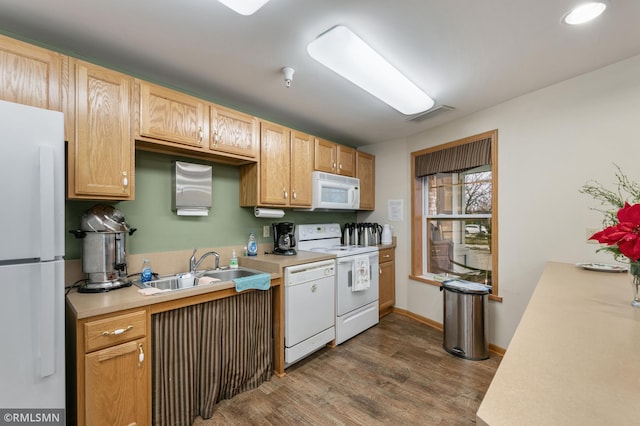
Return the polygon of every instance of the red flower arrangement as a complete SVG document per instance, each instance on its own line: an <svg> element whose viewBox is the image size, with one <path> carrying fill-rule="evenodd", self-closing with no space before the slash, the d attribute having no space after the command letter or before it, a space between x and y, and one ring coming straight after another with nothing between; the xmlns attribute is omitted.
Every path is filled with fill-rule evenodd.
<svg viewBox="0 0 640 426"><path fill-rule="evenodd" d="M633 262L640 260L640 203L631 205L626 201L624 205L617 213L618 223L594 234L589 238L610 246L616 246L620 253L628 258Z"/></svg>

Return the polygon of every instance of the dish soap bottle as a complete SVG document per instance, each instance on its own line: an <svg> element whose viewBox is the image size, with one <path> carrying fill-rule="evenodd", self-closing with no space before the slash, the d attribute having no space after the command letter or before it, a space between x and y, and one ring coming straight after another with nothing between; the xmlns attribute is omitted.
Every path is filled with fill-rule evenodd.
<svg viewBox="0 0 640 426"><path fill-rule="evenodd" d="M232 269L238 269L238 260L236 256L236 251L234 250L236 249L232 250L232 255L229 262L229 268Z"/></svg>
<svg viewBox="0 0 640 426"><path fill-rule="evenodd" d="M143 262L141 272L141 282L143 283L147 282L152 281L152 270L151 265L149 259L144 259Z"/></svg>
<svg viewBox="0 0 640 426"><path fill-rule="evenodd" d="M255 235L253 231L251 231L249 237L247 248L248 248L248 256L256 256L257 254L257 243L255 237Z"/></svg>

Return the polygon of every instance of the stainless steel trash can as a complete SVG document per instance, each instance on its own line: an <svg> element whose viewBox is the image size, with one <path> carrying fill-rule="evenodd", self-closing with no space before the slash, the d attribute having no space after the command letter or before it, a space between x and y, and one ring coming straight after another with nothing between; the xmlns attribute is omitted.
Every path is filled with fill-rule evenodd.
<svg viewBox="0 0 640 426"><path fill-rule="evenodd" d="M441 288L444 293L444 339L443 346L446 351L454 355L471 360L481 360L489 358L487 334L488 328L487 310L488 304L488 296L491 292L491 286L458 279L443 282Z"/></svg>

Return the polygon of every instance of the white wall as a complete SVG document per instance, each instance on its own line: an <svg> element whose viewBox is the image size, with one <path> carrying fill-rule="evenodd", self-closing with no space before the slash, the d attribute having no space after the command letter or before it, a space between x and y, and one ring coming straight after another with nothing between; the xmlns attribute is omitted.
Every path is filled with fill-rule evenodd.
<svg viewBox="0 0 640 426"><path fill-rule="evenodd" d="M602 216L589 208L598 206L591 198L577 191L592 178L615 189L614 162L634 181L640 182L640 55L604 68L520 97L409 138L360 148L376 155L376 212L358 218L386 224L386 206L388 199L405 199L404 222L392 223L398 240L396 279L396 306L442 323L442 296L437 287L407 279L410 268L410 176L410 153L419 150L498 128L499 264L499 290L504 302L490 302L490 342L506 349L547 261L558 261L571 263L597 261L613 263L613 259L604 253L596 254L597 245L586 244L586 227L600 227Z"/></svg>

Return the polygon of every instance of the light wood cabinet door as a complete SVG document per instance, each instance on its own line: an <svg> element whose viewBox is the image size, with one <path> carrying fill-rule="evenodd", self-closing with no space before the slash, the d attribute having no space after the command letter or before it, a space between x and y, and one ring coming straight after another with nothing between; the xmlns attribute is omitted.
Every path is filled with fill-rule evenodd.
<svg viewBox="0 0 640 426"><path fill-rule="evenodd" d="M315 138L315 149L314 170L354 177L356 173L356 150L352 148L337 144L327 140Z"/></svg>
<svg viewBox="0 0 640 426"><path fill-rule="evenodd" d="M148 381L151 358L148 346L147 338L143 338L107 348L85 355L85 424L93 426L131 425L133 424L141 426L151 424L148 418L150 395L149 397Z"/></svg>
<svg viewBox="0 0 640 426"><path fill-rule="evenodd" d="M356 150L352 148L341 145L337 145L337 173L344 176L355 177L356 173Z"/></svg>
<svg viewBox="0 0 640 426"><path fill-rule="evenodd" d="M70 64L74 74L75 88L73 119L75 131L73 141L69 141L68 158L69 169L68 184L68 198L115 199L133 199L133 191L134 149L130 126L130 92L133 79L128 76L91 64L73 59Z"/></svg>
<svg viewBox="0 0 640 426"><path fill-rule="evenodd" d="M360 210L375 210L375 156L360 151L356 151L356 177L360 179Z"/></svg>
<svg viewBox="0 0 640 426"><path fill-rule="evenodd" d="M290 187L291 192L290 205L298 207L311 207L312 201L312 177L314 153L314 138L310 135L295 131L291 131L291 164Z"/></svg>
<svg viewBox="0 0 640 426"><path fill-rule="evenodd" d="M379 265L380 270L379 285L379 313L380 317L389 314L395 304L395 262L394 258L395 250L394 248L390 248L380 250Z"/></svg>
<svg viewBox="0 0 640 426"><path fill-rule="evenodd" d="M337 146L335 143L319 138L315 138L314 166L314 170L330 173L337 173Z"/></svg>
<svg viewBox="0 0 640 426"><path fill-rule="evenodd" d="M235 154L252 159L256 159L259 151L259 120L255 117L215 105L210 105L210 149L217 152Z"/></svg>
<svg viewBox="0 0 640 426"><path fill-rule="evenodd" d="M208 137L208 127L205 123L205 113L207 105L200 99L163 87L140 81L140 136L171 142L197 147L203 147L204 142Z"/></svg>
<svg viewBox="0 0 640 426"><path fill-rule="evenodd" d="M260 126L261 137L260 158L260 204L285 206L289 204L290 189L289 185L290 179L290 154L289 129L275 124L263 121Z"/></svg>
<svg viewBox="0 0 640 426"><path fill-rule="evenodd" d="M0 99L41 108L61 111L61 78L63 57L55 52L32 45L4 36L0 35Z"/></svg>

